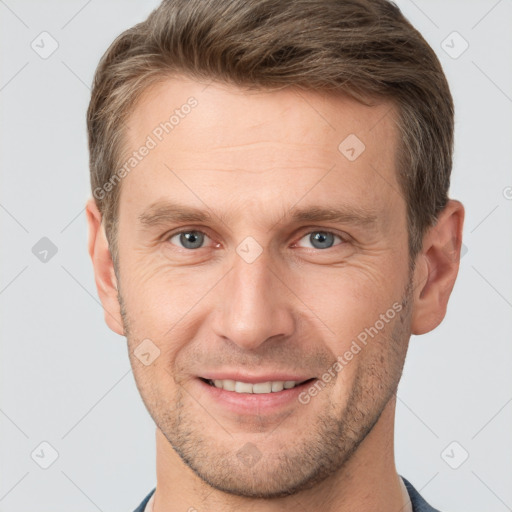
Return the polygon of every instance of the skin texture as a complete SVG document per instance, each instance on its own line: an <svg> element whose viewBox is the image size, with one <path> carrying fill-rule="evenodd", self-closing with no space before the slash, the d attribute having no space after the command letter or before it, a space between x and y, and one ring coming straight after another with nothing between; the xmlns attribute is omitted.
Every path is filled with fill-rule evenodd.
<svg viewBox="0 0 512 512"><path fill-rule="evenodd" d="M155 512L186 510L232 511L351 510L406 511L409 503L395 468L393 440L396 392L411 335L429 332L442 322L458 270L464 213L462 203L451 199L434 227L428 232L412 273L408 272L406 206L395 177L396 117L391 105L384 102L369 108L346 97L287 89L272 92L250 91L216 83L206 84L177 76L147 90L128 119L127 155L142 145L157 126L192 96L198 103L122 181L119 214L119 262L115 273L99 213L92 199L87 204L89 245L98 291L109 327L127 339L134 377L144 402L157 427L157 488L154 501ZM283 370L319 379L361 334L396 304L400 309L306 406L297 401L272 413L235 414L209 399L196 378L206 371L237 369L242 375ZM292 222L289 217L294 207L342 205L374 212L378 221L370 227L346 222ZM162 222L146 227L139 218L154 203L167 200L210 211L212 218L206 222ZM358 158L350 162L337 148L349 134L356 134L366 147ZM250 264L235 250L247 237L253 237L263 252ZM151 364L145 366L133 353L146 338L161 352ZM206 233L199 249L187 249L176 230ZM261 456L253 466L246 465L237 454L250 442ZM335 234L323 247L311 239L318 231Z"/></svg>

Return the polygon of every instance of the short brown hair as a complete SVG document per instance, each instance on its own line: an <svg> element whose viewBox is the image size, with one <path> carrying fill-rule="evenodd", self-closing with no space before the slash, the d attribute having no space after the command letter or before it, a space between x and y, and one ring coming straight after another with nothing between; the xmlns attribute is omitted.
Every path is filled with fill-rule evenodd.
<svg viewBox="0 0 512 512"><path fill-rule="evenodd" d="M294 86L306 90L338 91L369 105L368 98L389 99L397 109L399 138L397 150L398 181L406 203L410 264L421 249L424 234L437 220L448 199L453 149L453 100L440 63L432 49L421 35L406 19L395 4L386 0L165 0L145 20L120 34L104 54L96 71L87 115L91 184L96 203L101 213L114 262L117 258L117 218L120 184L100 197L95 192L111 179L119 165L124 137L123 127L137 100L151 84L182 74L199 80L214 80L242 87L272 89Z"/></svg>

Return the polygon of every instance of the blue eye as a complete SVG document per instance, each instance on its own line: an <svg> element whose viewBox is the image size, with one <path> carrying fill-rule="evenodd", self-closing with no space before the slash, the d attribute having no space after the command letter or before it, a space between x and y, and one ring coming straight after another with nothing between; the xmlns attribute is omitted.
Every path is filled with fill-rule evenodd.
<svg viewBox="0 0 512 512"><path fill-rule="evenodd" d="M318 230L316 231L311 231L304 237L301 240L305 238L311 243L313 249L330 249L333 245L333 241L336 237L342 241L341 237L331 232Z"/></svg>
<svg viewBox="0 0 512 512"><path fill-rule="evenodd" d="M173 235L169 237L169 241L176 237L179 237L179 241L183 248L191 250L201 248L201 246L207 236L206 234L200 231L192 230L187 231L182 231Z"/></svg>
<svg viewBox="0 0 512 512"><path fill-rule="evenodd" d="M198 230L183 230L169 236L167 240L173 244L184 249L191 250L202 248L205 240L210 238L203 232ZM310 248L320 250L328 249L334 246L334 241L337 237L343 244L344 240L340 236L328 231L318 230L310 231L300 239L307 239L310 244ZM171 241L178 236L178 242Z"/></svg>

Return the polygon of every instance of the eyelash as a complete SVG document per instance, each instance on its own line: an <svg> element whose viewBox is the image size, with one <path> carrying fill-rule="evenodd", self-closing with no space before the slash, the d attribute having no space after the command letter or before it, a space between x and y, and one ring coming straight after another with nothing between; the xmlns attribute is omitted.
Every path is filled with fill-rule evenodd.
<svg viewBox="0 0 512 512"><path fill-rule="evenodd" d="M303 232L302 236L298 240L300 241L307 235L317 232L323 232L321 233L331 234L340 239L342 243L326 249L305 248L307 249L316 251L325 252L338 246L343 245L349 241L348 236L342 236L341 234L321 228L313 228L309 227L304 229L309 229L309 231ZM192 228L181 229L178 231L172 232L164 236L165 241L169 242L172 237L185 233L195 232L200 233L205 235L212 240L212 237L206 232L196 228L190 227ZM189 249L182 247L177 248L184 251L191 252L198 251L207 247L201 247L197 249Z"/></svg>

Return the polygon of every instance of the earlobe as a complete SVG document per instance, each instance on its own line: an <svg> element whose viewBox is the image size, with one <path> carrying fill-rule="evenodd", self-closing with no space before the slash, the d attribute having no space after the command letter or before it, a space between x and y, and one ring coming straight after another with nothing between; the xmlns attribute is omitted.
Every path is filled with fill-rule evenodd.
<svg viewBox="0 0 512 512"><path fill-rule="evenodd" d="M445 316L449 297L453 289L459 268L464 216L464 208L461 202L454 200L449 200L446 206L439 216L435 226L431 227L424 237L422 252L418 255L414 274L413 309L411 329L411 334L420 335L429 332L435 328L441 323Z"/></svg>
<svg viewBox="0 0 512 512"><path fill-rule="evenodd" d="M95 281L99 297L103 307L105 320L110 329L120 335L124 335L124 331L117 292L118 286L113 264L105 231L103 227L101 214L98 209L94 200L91 197L86 204L86 213L88 228L88 251L92 261L95 277Z"/></svg>

